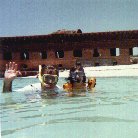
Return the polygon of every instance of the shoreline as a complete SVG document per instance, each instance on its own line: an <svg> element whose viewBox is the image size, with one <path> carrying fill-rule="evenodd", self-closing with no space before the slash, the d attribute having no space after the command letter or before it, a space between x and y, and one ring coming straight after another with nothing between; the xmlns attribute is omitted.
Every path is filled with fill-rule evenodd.
<svg viewBox="0 0 138 138"><path fill-rule="evenodd" d="M134 64L132 65L123 65L109 66L105 66L89 67L84 67L84 72L85 70L86 77L138 77L138 64ZM68 77L69 73L69 70L67 70L59 73L59 77Z"/></svg>

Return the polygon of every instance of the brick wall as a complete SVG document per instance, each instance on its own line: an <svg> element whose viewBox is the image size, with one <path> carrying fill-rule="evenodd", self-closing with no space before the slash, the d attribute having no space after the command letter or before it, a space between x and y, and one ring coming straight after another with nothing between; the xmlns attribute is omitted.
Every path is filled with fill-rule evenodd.
<svg viewBox="0 0 138 138"><path fill-rule="evenodd" d="M12 55L12 61L15 61L18 65L19 63L19 68L20 68L22 64L26 64L28 67L29 68L33 68L38 69L38 65L40 64L51 65L57 65L61 64L64 66L62 67L67 67L67 68L71 67L75 64L76 60L89 61L90 61L92 66L95 65L96 62L101 62L101 66L102 64L102 62L104 62L105 65L107 61L107 66L108 64L108 58L111 62L111 60L114 60L118 62L118 64L130 64L129 50L129 46L128 48L120 48L120 56L116 57L114 57L110 56L110 48L99 48L98 50L100 54L100 57L93 57L93 49L91 48L84 48L82 51L82 56L81 58L77 58L73 56L73 51L69 50L64 50L64 58L56 58L55 53L55 51L49 50L51 51L47 51L47 59L42 59L40 55L40 52L29 52L29 60L20 60L20 52L13 52ZM10 61L3 60L3 55L4 54L0 53L0 69L4 69L5 68L5 64ZM102 60L100 59L103 59L103 61Z"/></svg>
<svg viewBox="0 0 138 138"><path fill-rule="evenodd" d="M101 57L104 58L109 58L110 56L110 49L104 48L100 48L99 51Z"/></svg>
<svg viewBox="0 0 138 138"><path fill-rule="evenodd" d="M92 59L93 51L92 49L83 49L82 54L85 59Z"/></svg>
<svg viewBox="0 0 138 138"><path fill-rule="evenodd" d="M129 51L129 47L128 49L124 48L121 48L120 51L120 56L118 61L120 65L121 64L124 65L122 64L126 65L124 64L130 64L130 60Z"/></svg>

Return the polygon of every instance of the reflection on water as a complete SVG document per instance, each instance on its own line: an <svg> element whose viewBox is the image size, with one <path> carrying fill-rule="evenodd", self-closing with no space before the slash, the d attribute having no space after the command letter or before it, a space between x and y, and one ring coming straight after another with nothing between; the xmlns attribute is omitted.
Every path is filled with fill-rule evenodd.
<svg viewBox="0 0 138 138"><path fill-rule="evenodd" d="M54 137L58 138L62 137L65 138L70 137L77 138L75 137L88 138L94 137L99 138L105 138L110 137L114 138L116 137L121 138L123 137L128 138L133 137L137 137L138 133L137 129L138 125L138 108L137 110L138 102L138 86L137 88L138 81L138 77L123 77L119 78L97 78L97 83L96 88L94 93L87 92L85 96L69 97L65 95L61 95L60 97L47 98L39 92L32 91L18 92L14 91L13 93L0 93L1 113L1 130L2 138L20 138L37 138L37 137L41 138L45 137L49 138ZM32 79L16 79L13 84L13 89L15 90L36 82L37 84L38 80L36 79ZM64 82L64 78L61 78L58 83L61 87ZM2 84L2 80L0 80L0 84ZM122 132L119 128L123 128ZM0 89L2 89L1 85Z"/></svg>

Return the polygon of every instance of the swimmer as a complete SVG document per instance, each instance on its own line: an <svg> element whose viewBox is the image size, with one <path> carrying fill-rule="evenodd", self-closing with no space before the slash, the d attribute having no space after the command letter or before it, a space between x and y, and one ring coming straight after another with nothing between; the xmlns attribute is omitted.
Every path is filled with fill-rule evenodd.
<svg viewBox="0 0 138 138"><path fill-rule="evenodd" d="M40 85L42 93L46 93L48 96L51 95L55 95L59 92L57 92L58 87L56 85L58 81L58 79L59 73L57 69L52 66L48 66L43 68L41 67L43 66L39 65L39 73L38 77L40 81L41 87ZM20 75L21 75L21 72L17 70L17 64L14 63L16 62L11 62L8 64L6 64L6 70L4 75L3 86L3 92L12 92L12 83L15 78ZM32 87L39 86L34 84L33 84L29 87L32 91ZM23 90L27 90L25 89L23 88ZM37 88L38 90L38 87Z"/></svg>
<svg viewBox="0 0 138 138"><path fill-rule="evenodd" d="M56 90L57 88L56 83L57 85L59 75L59 71L55 68L52 66L47 66L42 68L41 64L40 66L39 64L39 72L38 77L41 84L41 88L42 92L46 92L48 96L49 95L55 95L59 93L53 90Z"/></svg>
<svg viewBox="0 0 138 138"><path fill-rule="evenodd" d="M63 85L63 89L67 91L69 94L69 96L74 96L74 93L77 93L82 91L86 91L86 78L84 70L80 62L76 62L76 64L74 68L73 66L70 70L69 76L68 78L69 82L68 82Z"/></svg>
<svg viewBox="0 0 138 138"><path fill-rule="evenodd" d="M83 67L82 67L80 62L76 62L76 66L70 69L70 73L68 79L70 82L70 83L74 84L75 82L82 83L86 83L86 78L85 73Z"/></svg>
<svg viewBox="0 0 138 138"><path fill-rule="evenodd" d="M88 79L88 81L86 84L86 78L84 70L81 64L82 63L77 61L76 64L76 66L70 69L69 77L68 78L69 82L68 82L63 85L63 89L70 94L68 95L70 96L74 96L76 93L77 95L81 93L81 94L86 92L87 90L91 90L95 87L96 83L96 79L92 77Z"/></svg>

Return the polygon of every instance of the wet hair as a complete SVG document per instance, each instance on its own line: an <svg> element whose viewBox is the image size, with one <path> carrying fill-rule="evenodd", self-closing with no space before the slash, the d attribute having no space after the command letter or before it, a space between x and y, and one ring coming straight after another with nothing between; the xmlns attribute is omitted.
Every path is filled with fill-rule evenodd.
<svg viewBox="0 0 138 138"><path fill-rule="evenodd" d="M59 73L58 69L53 66L49 65L50 66L44 66L41 71L41 75L45 74L49 74L58 75L59 77Z"/></svg>

